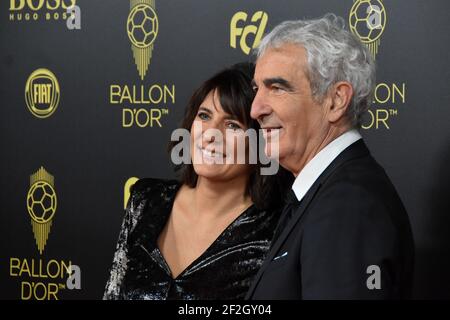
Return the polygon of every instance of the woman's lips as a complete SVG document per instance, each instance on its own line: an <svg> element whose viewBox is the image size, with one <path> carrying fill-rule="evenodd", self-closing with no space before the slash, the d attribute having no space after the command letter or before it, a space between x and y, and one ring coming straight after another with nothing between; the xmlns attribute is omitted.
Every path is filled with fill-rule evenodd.
<svg viewBox="0 0 450 320"><path fill-rule="evenodd" d="M215 149L211 149L203 148L199 146L197 146L198 151L202 154L203 159L207 161L208 162L213 162L218 159L223 158L225 158L225 155L222 153L216 152Z"/></svg>

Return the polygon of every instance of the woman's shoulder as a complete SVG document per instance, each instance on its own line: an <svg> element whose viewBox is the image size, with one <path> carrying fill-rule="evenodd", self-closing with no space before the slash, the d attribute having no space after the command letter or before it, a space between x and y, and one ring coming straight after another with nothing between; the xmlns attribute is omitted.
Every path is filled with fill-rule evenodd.
<svg viewBox="0 0 450 320"><path fill-rule="evenodd" d="M141 192L146 193L156 191L161 191L177 187L179 184L178 180L171 179L145 178L142 178L138 180L131 186L131 192Z"/></svg>
<svg viewBox="0 0 450 320"><path fill-rule="evenodd" d="M151 219L151 224L155 224L155 219L160 220L165 217L160 212L165 212L170 206L171 202L175 195L179 186L179 182L175 180L150 178L143 178L136 181L130 188L130 197L127 204L125 221L126 220L128 230L133 231L140 221L146 220ZM157 207L159 210L152 210Z"/></svg>
<svg viewBox="0 0 450 320"><path fill-rule="evenodd" d="M179 186L179 182L177 180L169 179L147 178L141 178L134 183L130 188L130 194L129 207L135 208L142 205L143 202L147 202L153 200L159 200L167 198L171 196L176 191Z"/></svg>

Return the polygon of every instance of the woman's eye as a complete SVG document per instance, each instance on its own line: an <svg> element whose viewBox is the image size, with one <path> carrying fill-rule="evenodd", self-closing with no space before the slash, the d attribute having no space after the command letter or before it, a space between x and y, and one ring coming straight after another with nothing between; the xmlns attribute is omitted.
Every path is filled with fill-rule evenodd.
<svg viewBox="0 0 450 320"><path fill-rule="evenodd" d="M241 128L241 126L235 123L232 122L227 124L227 128L235 131L236 130L240 130Z"/></svg>
<svg viewBox="0 0 450 320"><path fill-rule="evenodd" d="M207 120L209 119L209 115L203 112L199 112L197 116L202 120Z"/></svg>

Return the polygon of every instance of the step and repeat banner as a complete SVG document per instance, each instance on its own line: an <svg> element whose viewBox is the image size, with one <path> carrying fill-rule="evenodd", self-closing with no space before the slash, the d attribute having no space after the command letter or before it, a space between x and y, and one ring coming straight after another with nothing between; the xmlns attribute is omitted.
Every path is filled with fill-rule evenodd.
<svg viewBox="0 0 450 320"><path fill-rule="evenodd" d="M415 298L450 298L450 78L448 1L395 0L246 0L0 0L0 289L0 298L29 300L78 299L98 299L102 297L121 224L128 186L140 177L174 178L173 168L166 150L172 131L178 127L189 97L200 83L222 68L238 62L254 61L252 51L265 33L284 20L319 17L330 11L345 18L349 27L370 49L377 62L377 83L374 102L363 123L363 135L373 154L386 169L404 202L411 220L416 246Z"/></svg>

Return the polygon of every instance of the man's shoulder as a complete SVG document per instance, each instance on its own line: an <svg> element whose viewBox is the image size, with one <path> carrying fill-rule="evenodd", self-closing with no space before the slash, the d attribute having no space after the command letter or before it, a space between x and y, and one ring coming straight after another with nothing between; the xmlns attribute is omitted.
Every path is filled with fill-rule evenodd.
<svg viewBox="0 0 450 320"><path fill-rule="evenodd" d="M331 188L335 189L344 188L351 194L352 193L364 194L367 196L380 197L393 196L397 196L397 192L394 187L391 180L383 167L369 154L368 155L352 159L341 164L322 181L322 185L326 188Z"/></svg>
<svg viewBox="0 0 450 320"><path fill-rule="evenodd" d="M343 163L320 182L320 185L310 207L312 221L323 219L329 219L343 222L346 221L356 222L369 221L383 221L389 224L400 219L405 220L407 216L404 206L394 186L385 171L375 160L372 156L368 155L350 160Z"/></svg>

